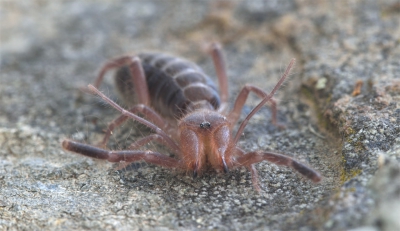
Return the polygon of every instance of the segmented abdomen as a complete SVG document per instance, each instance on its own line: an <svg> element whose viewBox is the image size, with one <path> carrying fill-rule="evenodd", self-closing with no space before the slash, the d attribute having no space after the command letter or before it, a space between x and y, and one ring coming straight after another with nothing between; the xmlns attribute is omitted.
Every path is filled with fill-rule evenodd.
<svg viewBox="0 0 400 231"><path fill-rule="evenodd" d="M164 116L176 119L181 117L186 114L194 108L203 107L211 107L214 109L218 109L220 105L220 99L216 88L214 84L208 76L204 74L200 67L189 61L169 55L156 53L144 53L138 55L141 60L148 86L152 106L157 111ZM118 70L116 76L116 84L126 101L133 103L137 103L134 97L134 87L127 67L123 67Z"/></svg>

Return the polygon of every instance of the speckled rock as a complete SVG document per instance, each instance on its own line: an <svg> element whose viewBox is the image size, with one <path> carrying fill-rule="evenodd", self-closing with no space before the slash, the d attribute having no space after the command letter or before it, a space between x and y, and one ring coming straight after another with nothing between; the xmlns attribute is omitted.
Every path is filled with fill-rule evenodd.
<svg viewBox="0 0 400 231"><path fill-rule="evenodd" d="M398 184L400 133L400 24L399 5L397 1L328 2L298 1L284 3L271 1L108 1L104 0L66 1L6 1L1 1L0 93L0 229L37 230L105 229L110 230L305 230L400 230L398 222L387 210L399 210ZM297 58L297 66L290 80L278 93L279 109L278 120L287 127L282 130L272 124L270 110L266 107L253 117L239 143L244 150L271 150L292 156L320 171L324 178L321 184L310 183L289 169L264 162L257 165L262 190L258 193L253 189L249 172L243 168L221 175L210 172L196 179L179 172L139 163L118 171L120 167L66 152L59 145L63 139L68 138L92 144L100 142L105 126L119 114L95 97L81 92L80 87L92 83L102 63L115 56L149 50L161 51L185 57L199 64L211 76L215 76L212 63L204 49L210 41L220 41L227 56L231 103L246 82L270 91L292 57ZM128 123L112 136L109 149L125 148L134 140L149 132L136 124ZM100 90L122 103L114 89L110 75ZM257 104L259 99L251 96L243 110L243 117ZM166 149L150 144L147 148L169 153Z"/></svg>

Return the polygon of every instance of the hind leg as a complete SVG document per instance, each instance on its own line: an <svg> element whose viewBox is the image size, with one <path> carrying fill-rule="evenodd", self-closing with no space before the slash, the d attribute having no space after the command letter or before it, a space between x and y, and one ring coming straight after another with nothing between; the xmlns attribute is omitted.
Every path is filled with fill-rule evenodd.
<svg viewBox="0 0 400 231"><path fill-rule="evenodd" d="M124 66L128 66L130 74L134 88L135 93L140 104L145 104L143 105L150 106L150 98L147 84L146 79L142 65L140 59L136 56L122 56L111 60L105 63L102 67L98 75L94 84L95 87L98 88L103 80L106 73L108 71L115 68L120 68Z"/></svg>

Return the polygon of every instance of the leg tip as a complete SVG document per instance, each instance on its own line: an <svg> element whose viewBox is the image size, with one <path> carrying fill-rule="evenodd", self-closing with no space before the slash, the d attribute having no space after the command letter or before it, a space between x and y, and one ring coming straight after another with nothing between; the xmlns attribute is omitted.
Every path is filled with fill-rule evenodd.
<svg viewBox="0 0 400 231"><path fill-rule="evenodd" d="M210 45L210 48L213 50L220 50L221 49L221 45L220 44L216 42L212 42Z"/></svg>
<svg viewBox="0 0 400 231"><path fill-rule="evenodd" d="M131 58L131 62L136 64L140 64L141 62L140 58L138 56L134 56Z"/></svg>
<svg viewBox="0 0 400 231"><path fill-rule="evenodd" d="M62 144L63 149L68 150L69 150L70 145L70 141L68 140L64 140L63 139Z"/></svg>
<svg viewBox="0 0 400 231"><path fill-rule="evenodd" d="M312 177L311 180L315 183L320 183L321 182L323 178L320 173L316 172L315 173Z"/></svg>

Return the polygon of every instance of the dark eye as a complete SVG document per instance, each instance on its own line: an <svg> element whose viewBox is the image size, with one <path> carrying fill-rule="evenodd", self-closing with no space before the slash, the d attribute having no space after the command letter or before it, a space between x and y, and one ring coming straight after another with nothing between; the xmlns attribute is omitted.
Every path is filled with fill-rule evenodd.
<svg viewBox="0 0 400 231"><path fill-rule="evenodd" d="M211 124L208 122L203 122L200 124L200 128L202 128L207 129L211 127Z"/></svg>

